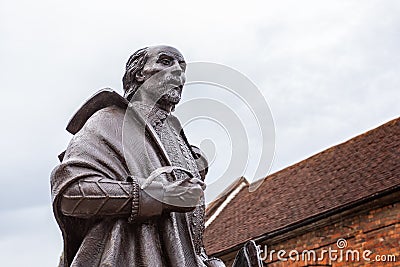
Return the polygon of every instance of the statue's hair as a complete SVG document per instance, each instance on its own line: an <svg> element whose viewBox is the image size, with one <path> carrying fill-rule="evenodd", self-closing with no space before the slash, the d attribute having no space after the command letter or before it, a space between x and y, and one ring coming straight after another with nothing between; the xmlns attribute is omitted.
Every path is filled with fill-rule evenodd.
<svg viewBox="0 0 400 267"><path fill-rule="evenodd" d="M142 70L148 58L148 52L149 48L145 47L136 51L136 52L132 54L126 64L126 70L122 80L123 84L124 93L124 97L129 101L139 88L141 83L136 80L136 73Z"/></svg>

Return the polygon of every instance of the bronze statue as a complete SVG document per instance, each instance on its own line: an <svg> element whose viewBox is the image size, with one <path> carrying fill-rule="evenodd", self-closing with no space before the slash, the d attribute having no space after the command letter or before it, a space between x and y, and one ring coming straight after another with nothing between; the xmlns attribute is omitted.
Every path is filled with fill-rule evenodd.
<svg viewBox="0 0 400 267"><path fill-rule="evenodd" d="M204 180L207 173L207 161L198 148L189 144L178 120L171 113L179 102L185 81L185 60L177 49L167 46L155 46L138 50L128 60L123 81L124 97L108 89L98 92L81 107L68 124L67 130L74 135L66 151L59 156L61 162L51 173L51 183L54 213L63 235L64 249L59 266L170 266L176 267L207 266L225 266L222 261L207 256L202 241L204 226ZM239 266L247 266L241 258Z"/></svg>

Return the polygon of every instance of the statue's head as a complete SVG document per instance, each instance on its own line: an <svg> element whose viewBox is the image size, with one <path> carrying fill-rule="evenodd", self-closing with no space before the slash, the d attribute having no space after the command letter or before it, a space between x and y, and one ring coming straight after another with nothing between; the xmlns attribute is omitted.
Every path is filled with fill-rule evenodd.
<svg viewBox="0 0 400 267"><path fill-rule="evenodd" d="M130 57L126 65L126 71L123 78L124 96L129 100L140 91L141 98L152 98L160 102L167 102L174 106L180 101L183 86L186 80L185 75L186 63L181 53L175 48L168 46L155 46L143 48L137 51Z"/></svg>

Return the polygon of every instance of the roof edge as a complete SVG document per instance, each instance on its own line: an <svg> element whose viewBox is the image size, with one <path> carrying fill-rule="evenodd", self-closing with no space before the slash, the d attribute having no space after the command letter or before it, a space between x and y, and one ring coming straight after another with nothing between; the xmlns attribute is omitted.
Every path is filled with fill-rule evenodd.
<svg viewBox="0 0 400 267"><path fill-rule="evenodd" d="M375 131L381 128L383 128L396 123L400 122L400 116L385 122L382 124L369 129L367 131L352 137L343 141L339 141L338 143L306 157L294 163L267 175L265 177L255 181L254 183L258 182L261 180L265 180L282 172L287 171L287 169L290 169L295 168L305 162L306 162L312 158L320 156L322 154L324 154L334 150L344 145L349 143L354 142L359 139L363 138L368 135L375 133Z"/></svg>
<svg viewBox="0 0 400 267"><path fill-rule="evenodd" d="M217 217L224 209L235 197L241 190L247 186L249 184L245 181L241 181L241 179L240 178L236 184L235 182L236 186L231 188L223 201L217 206L212 209L215 210L205 223L205 228L207 228Z"/></svg>

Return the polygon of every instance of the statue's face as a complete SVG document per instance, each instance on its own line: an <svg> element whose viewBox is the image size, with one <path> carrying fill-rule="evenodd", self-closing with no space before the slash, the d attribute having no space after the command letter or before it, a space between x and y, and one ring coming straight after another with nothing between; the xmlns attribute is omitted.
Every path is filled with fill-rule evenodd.
<svg viewBox="0 0 400 267"><path fill-rule="evenodd" d="M186 64L182 55L177 49L167 46L157 46L153 47L150 47L148 53L148 58L141 72L137 72L136 79L140 82L144 82L140 89L142 96L145 95L160 104L175 105L180 101L183 87L186 80L185 74Z"/></svg>

